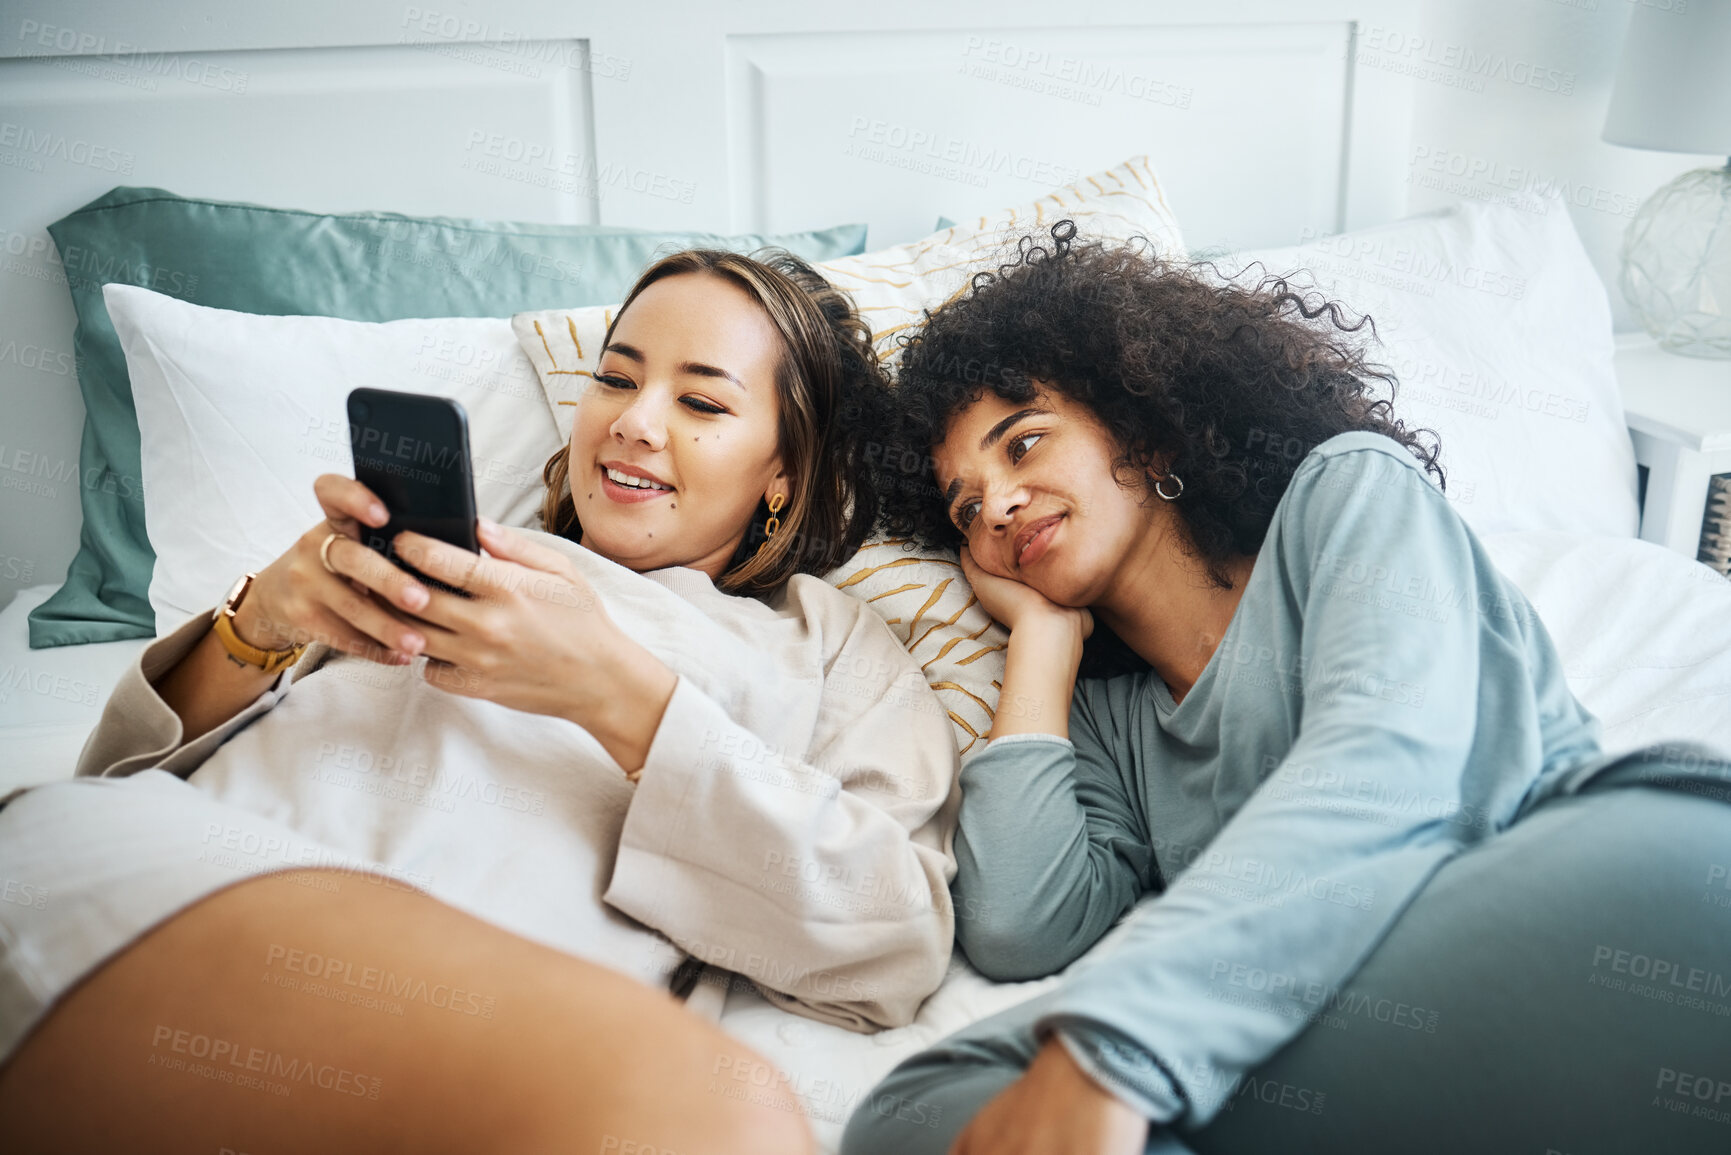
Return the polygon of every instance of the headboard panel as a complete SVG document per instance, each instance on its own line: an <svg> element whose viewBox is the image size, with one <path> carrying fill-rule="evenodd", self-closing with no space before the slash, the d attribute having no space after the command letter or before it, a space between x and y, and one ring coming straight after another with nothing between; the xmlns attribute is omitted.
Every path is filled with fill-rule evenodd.
<svg viewBox="0 0 1731 1155"><path fill-rule="evenodd" d="M0 366L0 604L22 586L59 580L76 548L80 520L78 452L83 411L72 370L73 313L45 225L119 183L324 211L357 209L626 226L772 231L867 220L873 248L926 234L940 215L958 218L1036 197L1074 177L1148 152L1193 250L1270 245L1401 215L1412 102L1405 78L1357 64L1355 22L1416 23L1417 0L1105 0L1077 13L1023 0L968 7L888 0L870 9L770 0L747 6L676 0L650 5L575 6L564 0L502 0L481 15L383 0L305 0L289 9L189 0L149 5L93 0L72 16L47 0L25 0L0 34Z"/></svg>
<svg viewBox="0 0 1731 1155"><path fill-rule="evenodd" d="M1036 197L1144 148L1153 158L1190 245L1204 249L1271 246L1342 228L1351 198L1350 22L1236 26L1145 26L1052 30L1038 28L736 36L728 39L729 170L734 223L755 229L807 227L842 217L868 220L874 237L909 240L933 229L932 205L957 220Z"/></svg>

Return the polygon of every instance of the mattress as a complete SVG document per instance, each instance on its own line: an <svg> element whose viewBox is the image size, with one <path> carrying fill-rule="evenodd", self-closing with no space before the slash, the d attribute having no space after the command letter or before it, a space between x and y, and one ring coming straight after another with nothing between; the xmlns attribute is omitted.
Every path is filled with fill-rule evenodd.
<svg viewBox="0 0 1731 1155"><path fill-rule="evenodd" d="M1528 597L1561 654L1571 690L1601 720L1604 749L1615 754L1656 742L1693 740L1731 753L1731 582L1706 566L1640 539L1519 531L1482 538L1494 562ZM847 1116L865 1102L871 1088L895 1063L958 1028L1029 998L1060 981L1059 975L1028 983L993 983L979 976L958 953L944 982L908 1027L871 1035L856 1034L780 1011L741 983L729 988L720 1015L721 1026L777 1064L807 1110L824 1151L834 1151ZM0 616L0 791L68 776L113 684L149 639L33 651L27 648L26 615L56 587L42 585L21 591Z"/></svg>

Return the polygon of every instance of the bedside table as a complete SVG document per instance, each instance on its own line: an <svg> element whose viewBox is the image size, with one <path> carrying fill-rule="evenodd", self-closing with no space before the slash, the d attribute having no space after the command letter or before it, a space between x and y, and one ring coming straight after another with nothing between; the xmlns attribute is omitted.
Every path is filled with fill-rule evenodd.
<svg viewBox="0 0 1731 1155"><path fill-rule="evenodd" d="M1667 353L1644 333L1617 337L1614 363L1636 459L1647 471L1639 536L1696 559L1700 543L1712 477L1731 473L1731 360L1708 360Z"/></svg>

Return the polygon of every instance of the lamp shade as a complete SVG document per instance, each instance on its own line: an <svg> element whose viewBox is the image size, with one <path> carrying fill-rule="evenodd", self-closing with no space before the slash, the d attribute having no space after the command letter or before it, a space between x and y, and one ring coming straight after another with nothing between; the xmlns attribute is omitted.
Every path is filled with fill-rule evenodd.
<svg viewBox="0 0 1731 1155"><path fill-rule="evenodd" d="M1602 138L1609 143L1656 150L1701 154L1731 155L1731 0L1703 0L1685 5L1674 0L1666 4L1641 5L1633 8Z"/></svg>

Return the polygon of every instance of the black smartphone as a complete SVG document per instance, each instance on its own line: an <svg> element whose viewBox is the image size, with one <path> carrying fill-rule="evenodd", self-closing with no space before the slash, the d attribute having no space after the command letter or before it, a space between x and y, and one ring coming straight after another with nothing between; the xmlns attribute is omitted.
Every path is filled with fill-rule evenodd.
<svg viewBox="0 0 1731 1155"><path fill-rule="evenodd" d="M437 396L359 387L348 394L347 407L355 478L382 501L390 516L384 527L361 526L362 542L431 587L465 596L464 592L424 574L400 557L392 544L396 534L407 529L478 554L477 522L466 414L459 402Z"/></svg>

